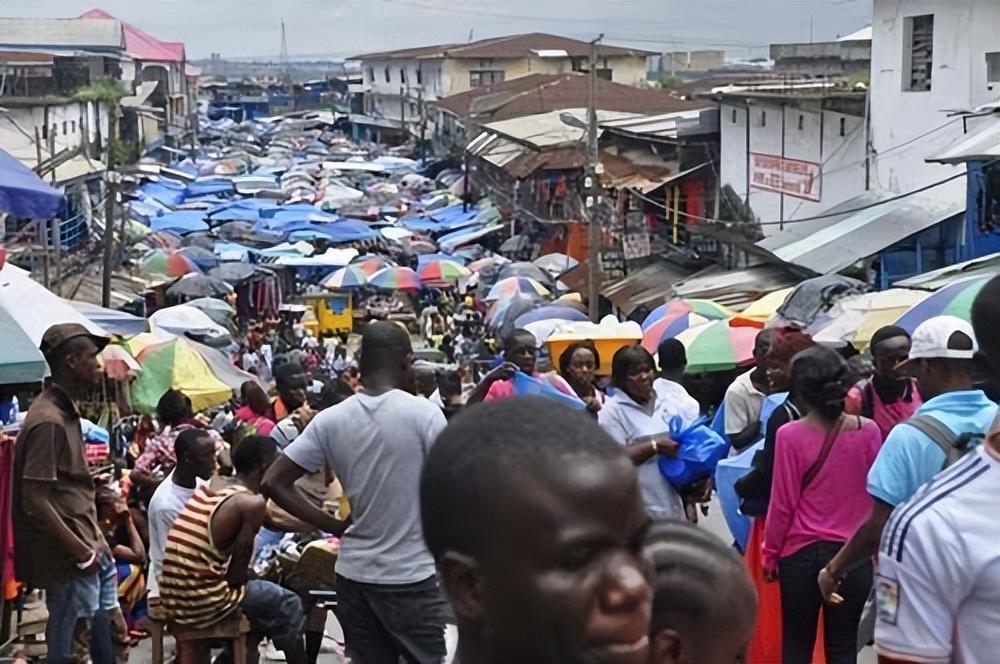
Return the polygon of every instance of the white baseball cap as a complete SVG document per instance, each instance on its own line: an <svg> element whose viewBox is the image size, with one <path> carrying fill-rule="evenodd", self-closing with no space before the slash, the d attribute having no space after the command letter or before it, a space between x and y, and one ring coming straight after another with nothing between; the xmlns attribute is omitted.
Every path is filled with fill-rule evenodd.
<svg viewBox="0 0 1000 664"><path fill-rule="evenodd" d="M919 325L913 333L909 360L938 358L961 359L973 359L979 348L971 323L949 314L928 319Z"/></svg>

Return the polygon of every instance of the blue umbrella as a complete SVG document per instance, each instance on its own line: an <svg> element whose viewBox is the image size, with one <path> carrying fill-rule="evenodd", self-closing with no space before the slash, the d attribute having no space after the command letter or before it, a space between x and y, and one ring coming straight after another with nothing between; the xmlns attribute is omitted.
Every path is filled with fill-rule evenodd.
<svg viewBox="0 0 1000 664"><path fill-rule="evenodd" d="M555 319L576 322L580 322L589 320L585 314L574 308L569 306L552 304L539 307L517 317L514 322L515 327L521 328L528 324L543 320Z"/></svg>
<svg viewBox="0 0 1000 664"><path fill-rule="evenodd" d="M179 234L183 234L198 231L206 231L210 228L204 220L206 212L198 210L191 211L174 211L165 213L150 220L150 229L154 231L167 230Z"/></svg>

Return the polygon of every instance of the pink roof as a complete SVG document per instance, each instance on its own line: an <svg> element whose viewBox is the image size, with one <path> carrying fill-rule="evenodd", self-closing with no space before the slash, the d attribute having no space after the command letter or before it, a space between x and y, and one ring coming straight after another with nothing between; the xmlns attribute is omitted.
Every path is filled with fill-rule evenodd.
<svg viewBox="0 0 1000 664"><path fill-rule="evenodd" d="M166 42L159 40L133 25L126 22L121 21L125 34L126 53L139 60L156 61L181 62L185 61L184 45L180 42ZM111 19L115 18L103 10L96 8L81 14L80 18L100 18Z"/></svg>

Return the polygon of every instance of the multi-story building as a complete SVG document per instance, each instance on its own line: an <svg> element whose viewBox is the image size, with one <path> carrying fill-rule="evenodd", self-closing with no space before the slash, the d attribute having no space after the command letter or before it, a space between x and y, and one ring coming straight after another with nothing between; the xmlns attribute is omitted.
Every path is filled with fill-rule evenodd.
<svg viewBox="0 0 1000 664"><path fill-rule="evenodd" d="M349 59L360 62L365 92L366 114L410 128L418 127L425 119L423 105L430 101L532 74L559 74L587 70L591 51L591 43L554 35L533 33L486 39L464 44L446 44L365 54ZM646 59L650 52L602 44L597 47L597 75L604 79L632 86L642 85L646 79Z"/></svg>

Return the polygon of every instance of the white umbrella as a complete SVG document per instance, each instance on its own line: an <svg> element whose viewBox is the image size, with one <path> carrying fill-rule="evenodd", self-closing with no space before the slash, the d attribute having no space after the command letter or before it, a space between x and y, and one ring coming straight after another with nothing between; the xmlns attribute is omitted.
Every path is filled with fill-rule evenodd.
<svg viewBox="0 0 1000 664"><path fill-rule="evenodd" d="M178 305L158 310L149 317L151 325L156 328L180 335L189 333L212 336L228 335L228 330L217 323L205 313L198 308L188 305Z"/></svg>
<svg viewBox="0 0 1000 664"><path fill-rule="evenodd" d="M189 306L196 308L204 313L215 322L221 325L226 325L229 321L230 317L235 315L236 311L233 307L223 300L216 298L205 297L192 300L186 303Z"/></svg>
<svg viewBox="0 0 1000 664"><path fill-rule="evenodd" d="M0 308L5 309L37 347L40 343L45 331L52 325L60 323L80 323L95 335L110 336L106 329L89 319L66 301L30 278L29 273L7 262L0 271Z"/></svg>
<svg viewBox="0 0 1000 664"><path fill-rule="evenodd" d="M380 229L380 233L386 238L390 240L400 242L413 236L413 232L401 227L390 226Z"/></svg>

